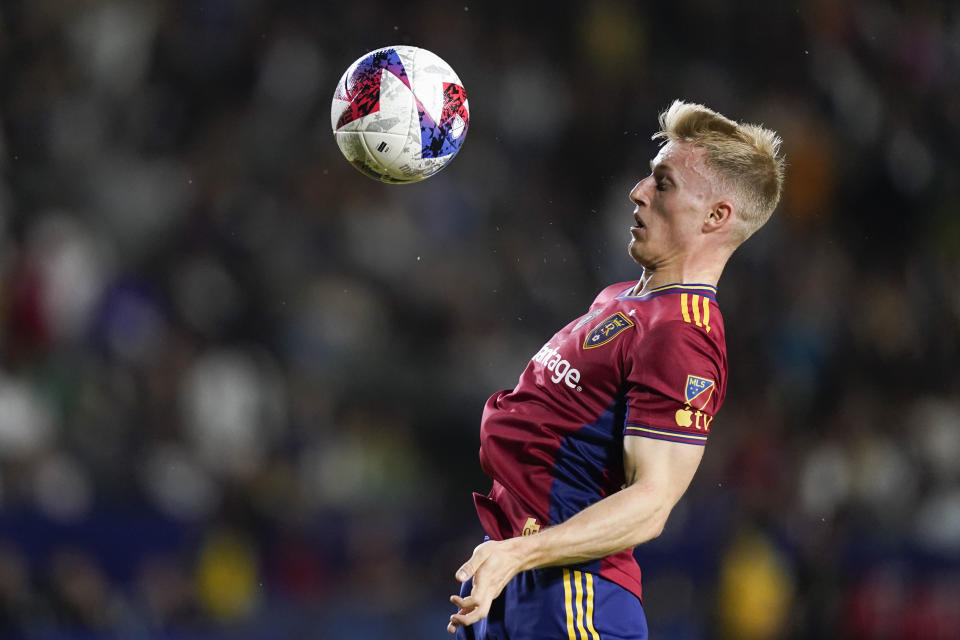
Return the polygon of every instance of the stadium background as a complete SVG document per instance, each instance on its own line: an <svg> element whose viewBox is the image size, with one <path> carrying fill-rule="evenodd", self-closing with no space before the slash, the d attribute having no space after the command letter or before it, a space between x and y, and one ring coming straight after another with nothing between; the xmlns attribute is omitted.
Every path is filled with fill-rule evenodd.
<svg viewBox="0 0 960 640"><path fill-rule="evenodd" d="M654 638L960 638L960 389L956 368L960 318L960 14L955 4L930 2L558 2L546 9L518 3L355 2L4 0L0 10L0 636L6 638L443 638L453 572L480 537L468 492L489 487L476 462L478 418L486 396L513 383L527 360L556 328L580 314L602 285L638 275L625 254L631 208L626 192L647 171L656 114L676 96L703 102L736 118L765 122L782 133L789 162L787 192L771 223L733 258L719 286L728 332L731 383L700 472L660 539L639 550ZM468 139L453 165L423 184L401 187L376 184L346 165L329 134L329 101L342 69L368 49L405 42L435 50L457 70L468 91L472 116Z"/></svg>

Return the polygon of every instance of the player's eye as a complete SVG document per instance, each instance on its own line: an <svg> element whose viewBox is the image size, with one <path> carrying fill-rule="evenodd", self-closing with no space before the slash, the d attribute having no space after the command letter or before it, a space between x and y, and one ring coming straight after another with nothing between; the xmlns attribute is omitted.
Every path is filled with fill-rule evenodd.
<svg viewBox="0 0 960 640"><path fill-rule="evenodd" d="M665 181L659 180L656 183L656 189L659 191L666 191L667 189L667 185Z"/></svg>

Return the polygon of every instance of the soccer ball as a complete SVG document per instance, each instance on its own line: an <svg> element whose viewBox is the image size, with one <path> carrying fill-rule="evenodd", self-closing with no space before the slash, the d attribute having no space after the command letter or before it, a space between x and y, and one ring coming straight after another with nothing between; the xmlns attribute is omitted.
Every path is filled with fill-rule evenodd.
<svg viewBox="0 0 960 640"><path fill-rule="evenodd" d="M411 46L391 46L367 53L352 64L341 77L332 100L331 122L335 139L342 153L352 165L369 177L389 183L409 183L422 180L434 174L448 164L460 149L468 131L469 115L466 93L456 73L440 58L428 50Z"/></svg>

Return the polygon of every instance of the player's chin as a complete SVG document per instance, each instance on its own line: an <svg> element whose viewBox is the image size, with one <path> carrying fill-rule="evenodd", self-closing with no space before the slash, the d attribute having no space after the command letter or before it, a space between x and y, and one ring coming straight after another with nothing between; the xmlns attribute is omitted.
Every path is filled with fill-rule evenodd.
<svg viewBox="0 0 960 640"><path fill-rule="evenodd" d="M628 245L627 250L630 257L640 266L646 266L646 262L642 248L636 239L631 239Z"/></svg>

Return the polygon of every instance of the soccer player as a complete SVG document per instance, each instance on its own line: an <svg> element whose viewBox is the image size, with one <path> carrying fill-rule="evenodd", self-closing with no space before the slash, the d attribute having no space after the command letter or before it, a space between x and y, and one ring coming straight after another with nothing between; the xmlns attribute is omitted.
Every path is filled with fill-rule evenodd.
<svg viewBox="0 0 960 640"><path fill-rule="evenodd" d="M460 610L451 616L447 631L466 639L646 639L646 621L641 602L641 571L631 552L635 546L657 537L699 466L715 415L724 400L727 371L723 323L715 290L723 268L735 249L766 222L777 204L782 190L784 162L777 133L756 125L737 123L703 106L676 100L660 117L660 151L650 163L651 172L628 195L635 205L628 253L643 268L639 281L616 283L601 291L586 313L560 330L532 357L514 389L496 393L487 402L482 415L480 462L494 483L488 496L473 494L479 518L488 538L456 572L462 593L449 598Z"/></svg>

